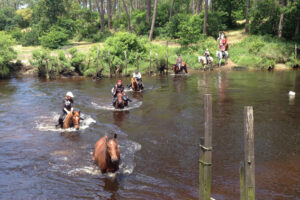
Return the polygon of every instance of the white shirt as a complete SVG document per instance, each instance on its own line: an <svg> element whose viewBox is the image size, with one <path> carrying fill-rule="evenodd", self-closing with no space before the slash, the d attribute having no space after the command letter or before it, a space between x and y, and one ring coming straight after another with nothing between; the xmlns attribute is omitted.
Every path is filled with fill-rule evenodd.
<svg viewBox="0 0 300 200"><path fill-rule="evenodd" d="M137 73L133 73L133 78L139 79L143 78L142 77L140 73L135 74Z"/></svg>

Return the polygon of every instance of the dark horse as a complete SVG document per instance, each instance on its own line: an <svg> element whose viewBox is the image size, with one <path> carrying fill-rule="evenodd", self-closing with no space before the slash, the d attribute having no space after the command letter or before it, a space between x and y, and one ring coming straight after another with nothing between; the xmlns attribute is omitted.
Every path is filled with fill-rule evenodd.
<svg viewBox="0 0 300 200"><path fill-rule="evenodd" d="M101 138L96 142L94 151L92 156L92 160L98 165L101 170L102 173L106 173L109 172L113 173L117 171L119 169L120 157L120 151L118 147L117 134L114 134L114 138L108 139L108 135Z"/></svg>
<svg viewBox="0 0 300 200"><path fill-rule="evenodd" d="M122 93L118 93L117 95L117 99L115 103L114 102L114 107L117 109L122 109L126 106L128 106L128 102L126 99L126 102L123 98L123 94Z"/></svg>
<svg viewBox="0 0 300 200"><path fill-rule="evenodd" d="M78 113L77 111L73 111L68 114L63 122L62 127L64 129L70 128L71 127L75 127L78 131L79 129L80 117L80 110Z"/></svg>
<svg viewBox="0 0 300 200"><path fill-rule="evenodd" d="M136 79L132 77L131 80L131 87L133 91L141 91L143 88L142 83L138 83L140 82Z"/></svg>
<svg viewBox="0 0 300 200"><path fill-rule="evenodd" d="M175 74L177 74L183 71L184 69L185 73L189 73L187 71L187 67L185 62L182 62L181 68L179 70L179 68L175 63L173 66L173 70Z"/></svg>

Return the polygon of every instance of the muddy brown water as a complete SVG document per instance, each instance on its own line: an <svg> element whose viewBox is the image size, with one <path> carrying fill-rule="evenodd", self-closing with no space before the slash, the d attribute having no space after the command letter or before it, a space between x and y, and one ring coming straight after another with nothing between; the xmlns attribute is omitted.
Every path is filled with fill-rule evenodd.
<svg viewBox="0 0 300 200"><path fill-rule="evenodd" d="M52 81L28 78L0 80L0 199L198 199L198 174L199 142L203 134L204 127L203 108L203 94L208 93L212 94L213 104L213 157L212 180L212 196L218 200L239 199L239 164L243 157L243 107L250 105L254 107L255 150L256 168L256 199L274 199L283 200L300 199L300 71L289 71L287 72L215 72L199 73L187 76L145 77L146 90L141 93L127 92L133 101L128 109L123 111L114 111L111 105L110 90L115 79L104 79L100 81L67 79ZM122 160L120 171L115 177L101 174L91 160L94 143L105 134L111 135L118 133ZM75 94L75 107L83 113L84 121L79 131L70 130L64 131L55 129L54 126L61 110L61 99L69 89ZM289 99L288 93L291 89L297 93L295 99ZM129 79L122 79L129 84Z"/></svg>

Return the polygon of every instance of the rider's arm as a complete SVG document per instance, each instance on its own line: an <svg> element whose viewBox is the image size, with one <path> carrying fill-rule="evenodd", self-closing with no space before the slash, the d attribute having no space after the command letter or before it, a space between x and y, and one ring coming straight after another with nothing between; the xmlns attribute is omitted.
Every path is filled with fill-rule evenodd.
<svg viewBox="0 0 300 200"><path fill-rule="evenodd" d="M64 110L68 115L70 112L71 111L68 111L65 107ZM71 108L71 110L72 110L72 109Z"/></svg>
<svg viewBox="0 0 300 200"><path fill-rule="evenodd" d="M114 96L115 91L115 87L114 86L111 90L111 92Z"/></svg>

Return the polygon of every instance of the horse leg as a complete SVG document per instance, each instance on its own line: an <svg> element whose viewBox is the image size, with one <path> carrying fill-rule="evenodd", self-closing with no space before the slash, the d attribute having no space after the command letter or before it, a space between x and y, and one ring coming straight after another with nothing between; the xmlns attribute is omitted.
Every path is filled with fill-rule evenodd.
<svg viewBox="0 0 300 200"><path fill-rule="evenodd" d="M219 57L219 67L221 67L222 58L221 60Z"/></svg>

